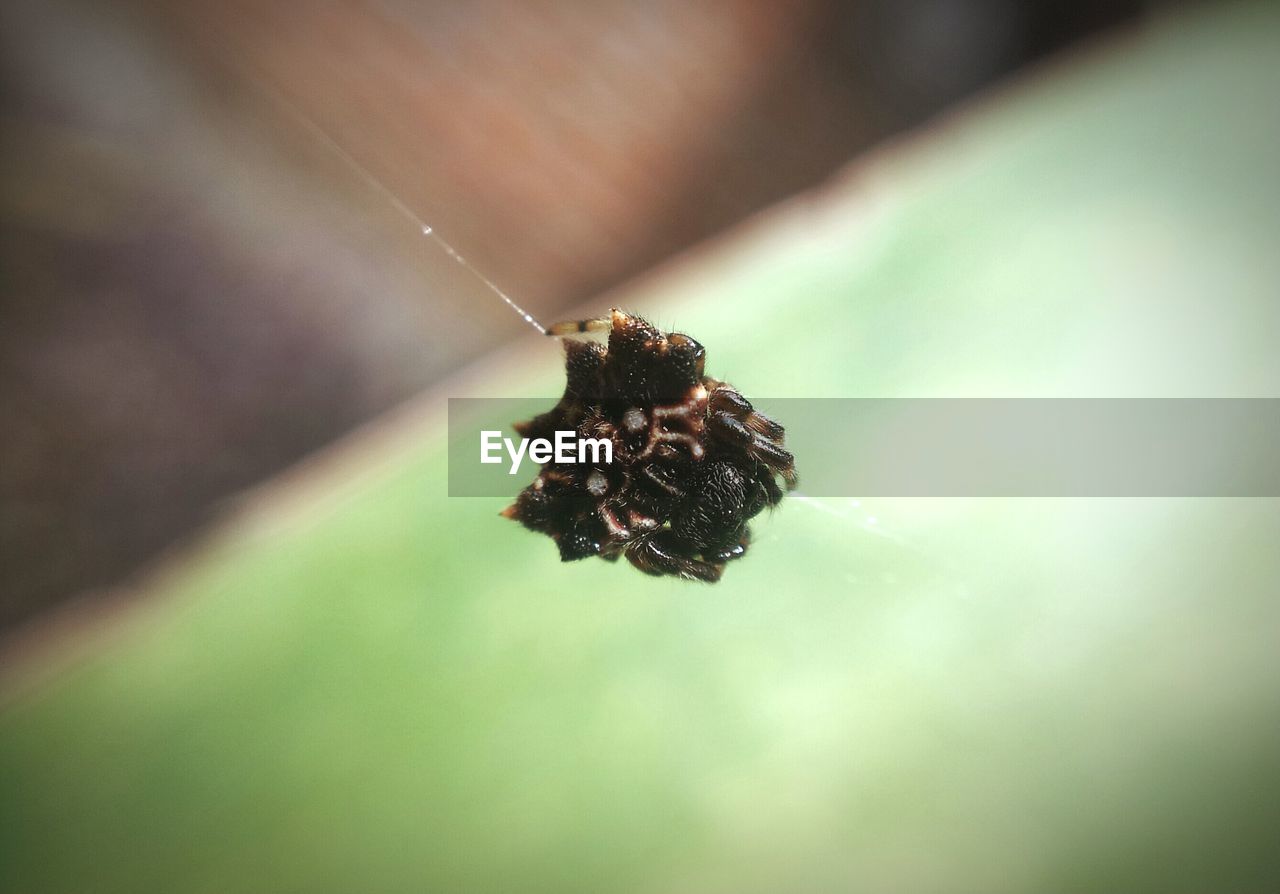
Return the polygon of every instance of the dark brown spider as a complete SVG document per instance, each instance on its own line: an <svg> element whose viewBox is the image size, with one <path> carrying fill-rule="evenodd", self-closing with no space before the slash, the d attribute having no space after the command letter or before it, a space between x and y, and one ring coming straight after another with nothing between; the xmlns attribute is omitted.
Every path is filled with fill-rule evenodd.
<svg viewBox="0 0 1280 894"><path fill-rule="evenodd" d="M522 437L554 439L556 431L574 431L578 438L610 439L614 447L612 464L544 464L538 476L502 514L555 539L564 562L598 555L612 562L622 555L643 572L713 582L719 580L726 562L743 556L749 543L749 520L784 497L778 477L789 491L797 482L792 455L783 447L784 427L754 410L750 402L730 386L703 374L705 351L697 341L680 333L664 334L642 318L614 309L608 318L557 324L547 331L550 336L608 330L608 345L576 340L565 340L567 382L564 396L552 410L514 427Z"/></svg>

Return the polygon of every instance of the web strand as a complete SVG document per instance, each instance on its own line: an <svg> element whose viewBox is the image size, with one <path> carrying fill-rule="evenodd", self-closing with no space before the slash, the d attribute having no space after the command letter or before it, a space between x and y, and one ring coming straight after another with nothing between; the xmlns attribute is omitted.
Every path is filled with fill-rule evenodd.
<svg viewBox="0 0 1280 894"><path fill-rule="evenodd" d="M546 335L548 331L536 318L521 307L505 292L458 253L456 249L410 208L387 186L344 148L326 130L278 91L270 90L276 101L371 188L378 193L398 212L417 227L422 235L431 239L451 258L464 268L525 321L541 334Z"/></svg>

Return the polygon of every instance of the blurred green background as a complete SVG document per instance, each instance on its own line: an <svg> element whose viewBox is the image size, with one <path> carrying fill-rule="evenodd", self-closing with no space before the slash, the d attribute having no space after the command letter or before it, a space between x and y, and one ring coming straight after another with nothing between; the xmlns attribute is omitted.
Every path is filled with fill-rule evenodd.
<svg viewBox="0 0 1280 894"><path fill-rule="evenodd" d="M559 563L549 542L497 517L503 501L446 498L444 397L550 393L560 378L558 352L532 334L254 496L198 545L172 557L106 620L26 649L8 669L0 733L0 889L13 892L272 891L1264 891L1280 886L1279 506L1275 500L823 500L797 495L757 526L752 553L713 588L645 578L623 565ZM606 300L694 334L708 347L709 371L761 396L1280 396L1279 179L1280 12L1262 3L1202 8L1038 74L859 164L831 186L758 218L704 252Z"/></svg>

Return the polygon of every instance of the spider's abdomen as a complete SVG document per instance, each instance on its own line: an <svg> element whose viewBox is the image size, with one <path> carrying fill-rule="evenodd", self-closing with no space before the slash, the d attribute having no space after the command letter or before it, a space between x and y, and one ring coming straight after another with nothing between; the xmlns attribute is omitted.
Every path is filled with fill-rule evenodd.
<svg viewBox="0 0 1280 894"><path fill-rule="evenodd" d="M614 309L610 318L608 347L590 342L566 341L566 392L554 409L515 427L524 437L553 439L556 431L573 431L578 438L605 439L612 444L612 463L548 464L503 514L554 538L565 562L597 555L613 561L622 555L645 573L717 581L726 562L745 553L749 539L748 521L764 507L781 501L780 478L789 490L797 482L791 455L783 446L783 427L755 411L749 402L729 386L704 375L704 350L696 340L678 333L663 334L642 318ZM584 331L585 323L564 327L566 331Z"/></svg>

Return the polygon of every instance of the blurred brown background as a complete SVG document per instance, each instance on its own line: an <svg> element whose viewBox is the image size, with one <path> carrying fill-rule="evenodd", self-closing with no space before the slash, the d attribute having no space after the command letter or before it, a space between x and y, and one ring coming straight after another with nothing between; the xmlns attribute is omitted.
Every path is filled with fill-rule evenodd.
<svg viewBox="0 0 1280 894"><path fill-rule="evenodd" d="M345 166L288 108L310 117L484 272L545 321L794 191L815 185L856 154L1050 53L1153 12L1152 2L947 0L648 2L492 2L126 3L8 0L2 12L0 234L0 626L11 625L75 593L108 586L201 523L220 498L246 487L527 329Z"/></svg>

